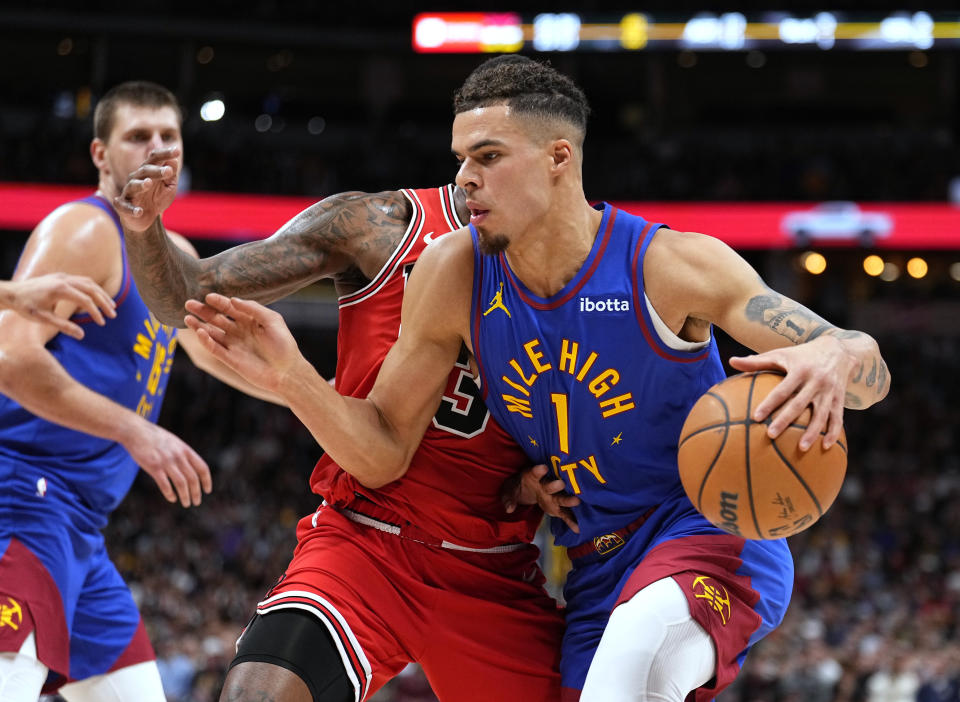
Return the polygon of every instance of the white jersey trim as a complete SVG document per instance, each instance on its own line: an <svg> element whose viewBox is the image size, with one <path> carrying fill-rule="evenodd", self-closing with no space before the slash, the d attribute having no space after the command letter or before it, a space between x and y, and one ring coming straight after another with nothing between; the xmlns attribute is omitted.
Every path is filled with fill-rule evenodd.
<svg viewBox="0 0 960 702"><path fill-rule="evenodd" d="M455 191L455 185L449 184L443 188L446 190L449 206L445 202L442 208L445 220L451 231L454 231L463 228L465 225L460 221L456 211L454 195ZM450 215L448 217L448 208ZM453 221L450 220L452 216Z"/></svg>
<svg viewBox="0 0 960 702"><path fill-rule="evenodd" d="M372 671L369 661L354 634L343 616L330 602L312 592L291 590L280 593L264 600L257 605L257 614L263 614L284 609L299 609L314 614L327 628L340 653L345 670L355 689L355 702L361 702L365 693L369 688L372 678ZM335 617L345 633L352 648L358 659L365 675L365 685L356 677L355 670L348 654L343 646L343 642L335 627L327 618L327 613ZM314 607L304 603L294 602L283 603L271 606L273 602L290 597L300 597L318 602L319 607Z"/></svg>
<svg viewBox="0 0 960 702"><path fill-rule="evenodd" d="M356 291L338 298L339 307L344 308L362 302L378 292L392 277L420 235L425 221L425 213L424 208L415 192L404 190L400 191L411 204L414 210L406 231L398 244L375 277L365 286Z"/></svg>
<svg viewBox="0 0 960 702"><path fill-rule="evenodd" d="M701 342L692 342L684 340L671 331L669 327L665 324L654 308L649 299L644 291L644 300L648 311L656 332L665 345L674 350L689 352L700 350L708 346L711 339Z"/></svg>

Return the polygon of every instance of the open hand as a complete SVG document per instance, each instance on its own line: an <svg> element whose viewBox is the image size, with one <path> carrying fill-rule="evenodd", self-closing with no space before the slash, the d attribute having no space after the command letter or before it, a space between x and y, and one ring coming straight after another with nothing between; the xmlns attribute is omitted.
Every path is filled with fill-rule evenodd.
<svg viewBox="0 0 960 702"><path fill-rule="evenodd" d="M184 304L190 314L184 318L186 325L195 331L202 344L215 357L251 383L270 392L281 394L281 386L287 372L299 361L303 360L295 340L286 325L281 315L255 302L209 293L203 302L191 299Z"/></svg>
<svg viewBox="0 0 960 702"><path fill-rule="evenodd" d="M812 417L799 443L799 448L804 451L812 446L821 432L825 432L822 445L826 450L835 443L842 431L844 403L847 384L858 360L845 350L839 340L832 336L824 335L812 341L794 346L775 349L761 354L730 358L730 365L740 371L779 370L787 375L755 409L751 420L762 421L772 414L767 435L774 439L788 426L797 420L808 406L812 406Z"/></svg>
<svg viewBox="0 0 960 702"><path fill-rule="evenodd" d="M103 326L105 322L104 316L112 318L116 316L114 300L96 283L88 277L59 272L3 283L4 289L10 293L6 297L9 308L30 319L51 324L61 332L77 339L82 339L85 334L79 325L55 313L55 307L60 301L72 303L78 311L88 314L97 324Z"/></svg>

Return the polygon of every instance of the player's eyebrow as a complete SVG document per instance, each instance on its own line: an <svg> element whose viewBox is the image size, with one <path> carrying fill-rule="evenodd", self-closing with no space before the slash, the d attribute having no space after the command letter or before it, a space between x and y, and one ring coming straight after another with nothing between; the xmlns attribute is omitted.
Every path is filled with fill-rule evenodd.
<svg viewBox="0 0 960 702"><path fill-rule="evenodd" d="M474 143L467 148L467 152L470 153L489 146L501 146L505 144L500 140L488 138ZM460 155L455 149L450 150L455 157Z"/></svg>

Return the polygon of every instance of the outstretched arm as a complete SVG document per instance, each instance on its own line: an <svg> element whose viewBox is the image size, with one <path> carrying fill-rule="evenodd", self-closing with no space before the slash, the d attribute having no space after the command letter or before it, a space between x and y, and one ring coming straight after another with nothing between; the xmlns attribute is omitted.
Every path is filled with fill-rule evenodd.
<svg viewBox="0 0 960 702"><path fill-rule="evenodd" d="M237 246L207 259L194 259L170 244L159 215L173 202L178 174L177 148L155 150L146 163L133 173L114 204L123 222L129 259L139 290L153 313L165 323L183 327L184 303L189 299L202 299L209 292L269 303L322 278L355 271L358 276L372 279L387 259L408 224L412 209L404 196L398 190L372 194L355 192L333 195L299 213L270 238Z"/></svg>
<svg viewBox="0 0 960 702"><path fill-rule="evenodd" d="M29 321L10 312L0 313L0 392L15 400L30 412L49 421L121 444L154 480L168 501L179 501L184 507L200 504L202 492L211 492L211 477L207 465L188 445L176 436L109 398L87 387L71 376L48 349L47 344L57 333L57 326ZM74 275L85 275L110 289L110 281L119 286L115 269L120 268L120 244L112 221L99 210L83 205L74 205L60 209L41 223L28 240L16 273L17 280L28 280L59 271ZM56 313L66 319L76 310L73 302L59 304Z"/></svg>
<svg viewBox="0 0 960 702"><path fill-rule="evenodd" d="M649 300L672 329L702 329L714 323L759 355L730 359L731 366L742 371L773 369L784 372L786 377L755 410L753 419L760 422L782 406L771 421L767 432L775 438L809 406L813 407L812 419L799 444L804 451L812 445L821 431L825 431L823 446L830 447L840 435L844 407L861 410L884 398L890 387L890 374L874 339L861 331L839 329L798 303L768 288L754 269L726 245L716 239L699 234L663 230L655 236L644 262L645 281Z"/></svg>
<svg viewBox="0 0 960 702"><path fill-rule="evenodd" d="M28 319L45 322L51 325L58 331L81 340L85 334L79 325L56 313L56 305L61 302L73 305L75 309L87 314L99 325L105 325L104 315L111 318L116 316L114 301L98 284L88 277L56 272L32 278L12 281L0 281L0 309L12 309Z"/></svg>
<svg viewBox="0 0 960 702"><path fill-rule="evenodd" d="M376 382L367 399L340 396L302 356L279 314L253 302L210 294L204 303L189 300L187 323L214 356L252 382L282 398L339 466L369 488L377 488L403 476L443 393L449 371L457 357L468 328L472 266L469 237L448 235L427 249L420 258L405 290L400 337L385 359Z"/></svg>

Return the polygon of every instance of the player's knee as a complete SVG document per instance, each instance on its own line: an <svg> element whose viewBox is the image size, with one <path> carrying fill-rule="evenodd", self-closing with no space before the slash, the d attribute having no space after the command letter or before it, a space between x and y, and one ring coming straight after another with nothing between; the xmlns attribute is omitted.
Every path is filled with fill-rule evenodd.
<svg viewBox="0 0 960 702"><path fill-rule="evenodd" d="M635 702L682 702L690 691L707 683L713 677L716 657L713 641L707 632L692 618L684 594L670 577L650 585L616 608L611 615L588 674L581 702L617 699Z"/></svg>
<svg viewBox="0 0 960 702"><path fill-rule="evenodd" d="M0 700L7 702L34 702L38 699L42 687L47 675L47 668L34 657L13 652L8 653L0 653Z"/></svg>
<svg viewBox="0 0 960 702"><path fill-rule="evenodd" d="M166 700L156 662L151 660L131 665L106 673L64 685L58 692L67 702L126 702L131 699L140 702L165 702Z"/></svg>
<svg viewBox="0 0 960 702"><path fill-rule="evenodd" d="M253 617L238 643L237 654L232 663L220 699L232 702L250 702L268 697L286 702L352 702L355 698L355 688L347 674L339 651L326 627L314 615L294 609L289 609Z"/></svg>

